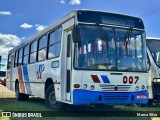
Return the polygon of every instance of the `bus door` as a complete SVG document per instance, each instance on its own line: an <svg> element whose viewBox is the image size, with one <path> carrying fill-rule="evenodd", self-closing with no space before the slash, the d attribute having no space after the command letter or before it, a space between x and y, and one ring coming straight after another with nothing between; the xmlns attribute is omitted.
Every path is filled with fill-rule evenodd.
<svg viewBox="0 0 160 120"><path fill-rule="evenodd" d="M68 31L67 34L67 40L66 49L67 47L66 53L67 57L66 55L66 86L65 84L66 88L65 90L66 92L66 100L69 101L71 100L71 50L72 46L71 41L71 31Z"/></svg>
<svg viewBox="0 0 160 120"><path fill-rule="evenodd" d="M64 42L65 40L64 45L65 45L64 50L64 56L66 57L62 57L62 64L64 64L64 69L63 67L61 71L63 72L61 73L62 75L62 88L63 92L62 93L63 97L62 97L64 101L71 102L71 31L64 31Z"/></svg>
<svg viewBox="0 0 160 120"><path fill-rule="evenodd" d="M72 66L71 68L72 62L72 36L71 38L72 31L72 27L74 24L74 18L73 18L62 25L63 29L63 43L61 59L62 62L60 63L62 64L61 67L61 77L62 75L61 80L62 96L62 100L66 102L71 102L71 86L72 76L71 78L72 70Z"/></svg>

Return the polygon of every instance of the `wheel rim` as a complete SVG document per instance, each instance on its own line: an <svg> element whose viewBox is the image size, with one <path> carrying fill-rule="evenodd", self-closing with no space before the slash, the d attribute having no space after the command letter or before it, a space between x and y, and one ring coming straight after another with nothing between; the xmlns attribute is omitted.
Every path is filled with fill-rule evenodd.
<svg viewBox="0 0 160 120"><path fill-rule="evenodd" d="M53 105L56 103L55 98L55 94L53 90L49 95L49 103Z"/></svg>
<svg viewBox="0 0 160 120"><path fill-rule="evenodd" d="M61 105L59 103L59 102L56 101L55 96L55 92L53 90L51 93L50 91L49 97L49 101L50 105L55 106Z"/></svg>

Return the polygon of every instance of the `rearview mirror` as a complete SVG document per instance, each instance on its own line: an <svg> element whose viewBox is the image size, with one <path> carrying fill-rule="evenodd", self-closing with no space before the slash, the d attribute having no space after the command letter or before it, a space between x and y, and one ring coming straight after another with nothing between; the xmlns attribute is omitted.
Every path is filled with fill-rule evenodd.
<svg viewBox="0 0 160 120"><path fill-rule="evenodd" d="M74 43L78 43L79 41L79 31L78 26L74 26L72 32L72 38Z"/></svg>
<svg viewBox="0 0 160 120"><path fill-rule="evenodd" d="M157 52L156 55L156 61L158 66L160 66L160 52Z"/></svg>

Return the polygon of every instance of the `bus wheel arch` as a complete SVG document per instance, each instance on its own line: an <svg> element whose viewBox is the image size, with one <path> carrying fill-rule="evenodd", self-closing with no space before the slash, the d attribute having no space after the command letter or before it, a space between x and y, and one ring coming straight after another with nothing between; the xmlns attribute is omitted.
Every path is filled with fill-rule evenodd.
<svg viewBox="0 0 160 120"><path fill-rule="evenodd" d="M63 103L56 101L55 90L53 80L50 78L46 80L45 87L45 99L46 103L49 108L58 110L62 109Z"/></svg>

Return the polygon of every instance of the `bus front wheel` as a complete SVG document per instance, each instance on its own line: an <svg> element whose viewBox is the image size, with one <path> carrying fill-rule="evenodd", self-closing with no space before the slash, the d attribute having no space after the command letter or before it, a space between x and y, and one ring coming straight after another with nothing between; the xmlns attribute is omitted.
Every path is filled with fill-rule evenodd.
<svg viewBox="0 0 160 120"><path fill-rule="evenodd" d="M24 94L19 92L19 83L16 83L15 93L16 97L16 100L21 101L28 100L29 96L30 95Z"/></svg>
<svg viewBox="0 0 160 120"><path fill-rule="evenodd" d="M55 85L50 85L47 89L45 95L45 100L48 107L53 109L58 110L62 109L63 103L56 101L55 93L54 86Z"/></svg>

